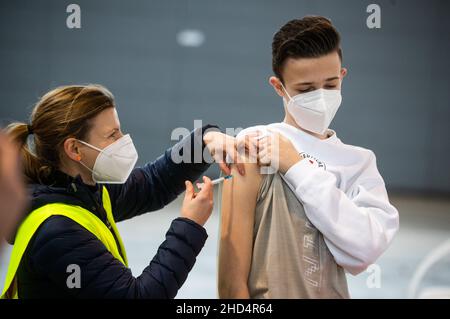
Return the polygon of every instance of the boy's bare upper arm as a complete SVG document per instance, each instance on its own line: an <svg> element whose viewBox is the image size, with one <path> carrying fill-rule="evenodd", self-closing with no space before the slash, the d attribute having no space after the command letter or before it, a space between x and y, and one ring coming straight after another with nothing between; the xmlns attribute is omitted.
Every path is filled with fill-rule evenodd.
<svg viewBox="0 0 450 319"><path fill-rule="evenodd" d="M246 163L245 168L246 173L245 176L241 176L234 167L232 170L233 178L224 182L223 186L222 197L221 226L219 260L219 294L221 298L244 298L248 297L248 291L247 282L250 269L253 243L253 232L254 216L256 205L257 197L261 181L258 164Z"/></svg>

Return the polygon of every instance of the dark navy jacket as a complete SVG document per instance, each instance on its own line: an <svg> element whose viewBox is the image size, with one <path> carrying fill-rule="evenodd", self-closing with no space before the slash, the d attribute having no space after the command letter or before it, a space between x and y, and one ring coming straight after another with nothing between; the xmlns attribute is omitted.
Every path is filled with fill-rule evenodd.
<svg viewBox="0 0 450 319"><path fill-rule="evenodd" d="M94 235L72 220L63 216L52 216L43 223L32 238L21 262L17 274L19 298L174 298L184 282L207 238L207 233L203 227L188 219L180 217L174 220L156 254L140 276L134 277L129 269L116 259ZM141 168L135 168L125 184L117 185L106 185L110 195L115 222L122 221L147 212L160 209L175 199L185 189L184 180L195 181L209 166L208 161L200 163L176 163L172 160L171 152L192 151L195 147L201 150L205 147L202 137L205 129L211 128L211 125L196 130L157 159ZM106 214L103 208L101 194L102 185L91 186L84 184L79 176L74 179L58 171L55 175L55 183L50 186L44 185L31 185L32 197L30 212L46 204L57 202L78 205L89 210L106 223ZM69 275L66 268L73 263L80 267L81 281L81 288L69 288L66 282Z"/></svg>

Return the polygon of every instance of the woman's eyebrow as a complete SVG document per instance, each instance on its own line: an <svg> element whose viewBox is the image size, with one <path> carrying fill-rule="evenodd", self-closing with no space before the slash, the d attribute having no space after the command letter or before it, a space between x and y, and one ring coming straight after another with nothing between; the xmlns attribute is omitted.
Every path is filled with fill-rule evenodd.
<svg viewBox="0 0 450 319"><path fill-rule="evenodd" d="M121 129L117 128L114 128L112 129L108 129L110 130L106 131L105 136L109 136L113 134L114 133L115 133Z"/></svg>
<svg viewBox="0 0 450 319"><path fill-rule="evenodd" d="M332 81L340 78L337 76L334 77L328 78L324 81L327 81L325 82Z"/></svg>

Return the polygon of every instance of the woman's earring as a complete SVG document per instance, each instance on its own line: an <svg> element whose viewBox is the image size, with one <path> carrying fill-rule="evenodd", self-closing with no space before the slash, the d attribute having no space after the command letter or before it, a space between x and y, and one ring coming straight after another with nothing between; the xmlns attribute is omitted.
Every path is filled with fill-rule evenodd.
<svg viewBox="0 0 450 319"><path fill-rule="evenodd" d="M79 154L76 158L77 161L81 161L81 157Z"/></svg>

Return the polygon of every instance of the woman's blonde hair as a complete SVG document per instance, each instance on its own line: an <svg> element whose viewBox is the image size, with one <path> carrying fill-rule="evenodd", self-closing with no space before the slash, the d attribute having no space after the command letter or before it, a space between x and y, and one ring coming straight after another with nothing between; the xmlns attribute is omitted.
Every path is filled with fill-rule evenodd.
<svg viewBox="0 0 450 319"><path fill-rule="evenodd" d="M36 104L31 114L30 123L24 123L18 122L10 124L6 129L7 133L21 146L21 151L23 170L28 183L36 183L50 185L53 181L53 173L60 167L61 155L65 139L73 137L82 140L86 138L91 126L91 119L104 110L114 106L114 98L111 92L103 86L90 84L91 85L71 85L58 87L45 94ZM32 151L28 144L28 137L31 133L33 137L34 150Z"/></svg>

